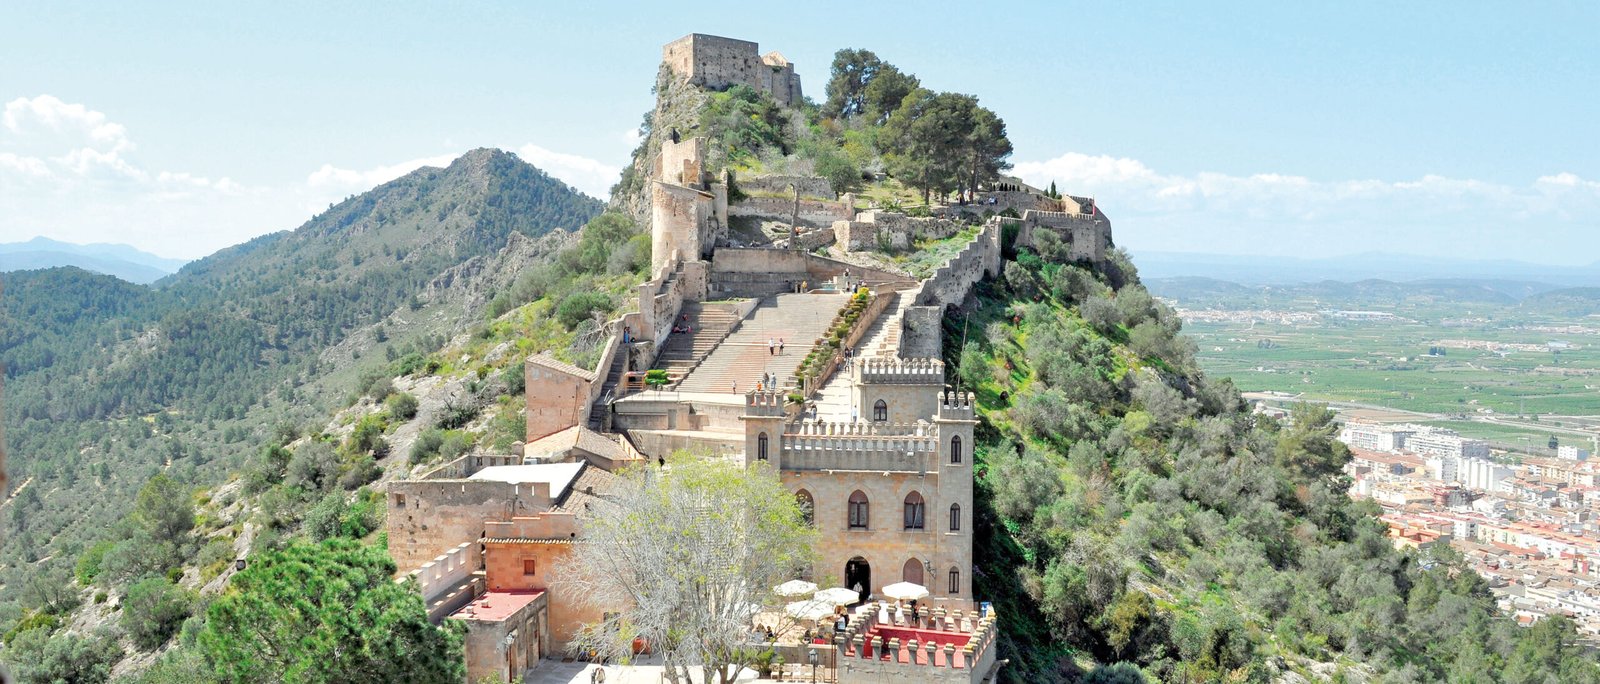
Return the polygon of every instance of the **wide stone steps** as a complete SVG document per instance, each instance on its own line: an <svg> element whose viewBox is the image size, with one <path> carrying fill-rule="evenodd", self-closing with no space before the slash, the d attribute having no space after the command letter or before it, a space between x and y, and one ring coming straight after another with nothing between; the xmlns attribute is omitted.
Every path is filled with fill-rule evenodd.
<svg viewBox="0 0 1600 684"><path fill-rule="evenodd" d="M669 335L656 361L655 367L668 370L669 376L682 377L704 360L741 321L734 304L706 304L691 302L681 307L680 318L670 324L675 327L687 326L693 333L673 333Z"/></svg>
<svg viewBox="0 0 1600 684"><path fill-rule="evenodd" d="M762 300L749 317L678 384L677 390L688 392L735 393L754 389L764 374L775 374L780 387L793 386L795 368L847 301L848 294L779 294ZM769 353L768 341L784 340L786 348L780 353Z"/></svg>
<svg viewBox="0 0 1600 684"><path fill-rule="evenodd" d="M894 293L895 298L868 330L856 350L864 357L896 357L898 353L903 313L912 300L900 293Z"/></svg>

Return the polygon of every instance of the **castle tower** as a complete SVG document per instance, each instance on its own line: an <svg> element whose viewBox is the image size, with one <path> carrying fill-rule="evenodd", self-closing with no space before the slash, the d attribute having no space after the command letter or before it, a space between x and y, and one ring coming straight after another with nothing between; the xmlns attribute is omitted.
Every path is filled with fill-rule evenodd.
<svg viewBox="0 0 1600 684"><path fill-rule="evenodd" d="M940 510L932 512L936 531L943 534L946 543L940 546L933 562L935 571L927 586L935 596L971 598L972 568L973 466L974 430L976 422L973 396L966 392L943 392L934 421L938 441Z"/></svg>
<svg viewBox="0 0 1600 684"><path fill-rule="evenodd" d="M744 461L747 466L759 461L766 461L776 468L780 466L780 453L786 417L784 405L785 397L782 392L768 391L752 391L746 393L745 413L741 417L745 427L745 440Z"/></svg>
<svg viewBox="0 0 1600 684"><path fill-rule="evenodd" d="M944 365L941 360L929 358L863 358L856 361L851 368L854 395L853 399L857 420L882 423L905 423L933 419L939 404L939 397L945 385Z"/></svg>

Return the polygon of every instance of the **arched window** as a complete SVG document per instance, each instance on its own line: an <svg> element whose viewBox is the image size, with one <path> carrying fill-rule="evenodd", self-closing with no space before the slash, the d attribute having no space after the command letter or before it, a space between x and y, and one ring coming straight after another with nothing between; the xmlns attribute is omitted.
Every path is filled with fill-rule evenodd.
<svg viewBox="0 0 1600 684"><path fill-rule="evenodd" d="M858 490L849 495L848 506L848 525L850 529L869 529L869 502L865 494Z"/></svg>
<svg viewBox="0 0 1600 684"><path fill-rule="evenodd" d="M801 489L795 495L798 505L801 510L803 518L806 524L810 526L815 526L815 504L813 496L806 489Z"/></svg>
<svg viewBox="0 0 1600 684"><path fill-rule="evenodd" d="M959 531L961 528L961 508L959 504L952 504L950 509L949 520L949 531Z"/></svg>
<svg viewBox="0 0 1600 684"><path fill-rule="evenodd" d="M918 492L911 492L904 501L904 530L924 530L924 514L925 504L923 499Z"/></svg>
<svg viewBox="0 0 1600 684"><path fill-rule="evenodd" d="M924 567L922 562L914 558L906 561L903 567L902 577L903 581L920 585L924 585Z"/></svg>
<svg viewBox="0 0 1600 684"><path fill-rule="evenodd" d="M757 458L761 461L767 461L769 456L769 439L766 433L764 432L758 434L757 445Z"/></svg>
<svg viewBox="0 0 1600 684"><path fill-rule="evenodd" d="M952 436L950 448L950 463L954 464L958 464L962 463L963 456L962 451L962 443L961 436Z"/></svg>
<svg viewBox="0 0 1600 684"><path fill-rule="evenodd" d="M888 421L888 408L885 400L880 399L875 403L873 411L873 421Z"/></svg>
<svg viewBox="0 0 1600 684"><path fill-rule="evenodd" d="M949 571L948 577L949 579L949 589L948 593L952 595L960 593L960 573L958 569L953 566Z"/></svg>

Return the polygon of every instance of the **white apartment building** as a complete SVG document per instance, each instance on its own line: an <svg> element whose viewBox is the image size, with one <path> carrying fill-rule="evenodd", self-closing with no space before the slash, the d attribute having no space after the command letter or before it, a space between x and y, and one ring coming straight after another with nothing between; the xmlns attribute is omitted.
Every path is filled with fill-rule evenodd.
<svg viewBox="0 0 1600 684"><path fill-rule="evenodd" d="M1557 456L1562 459L1577 461L1583 461L1588 458L1589 452L1576 446L1568 445L1558 446L1557 452Z"/></svg>
<svg viewBox="0 0 1600 684"><path fill-rule="evenodd" d="M1460 460L1457 466L1457 481L1469 489L1490 492L1500 491L1502 484L1514 476L1514 471L1510 468L1482 458L1466 458Z"/></svg>
<svg viewBox="0 0 1600 684"><path fill-rule="evenodd" d="M1478 458L1487 459L1490 455L1488 443L1483 440L1464 438L1446 431L1432 431L1410 435L1405 441L1406 448L1420 455L1459 458Z"/></svg>
<svg viewBox="0 0 1600 684"><path fill-rule="evenodd" d="M1420 426L1405 424L1401 425L1355 422L1345 423L1339 436L1339 440L1350 446L1369 450L1394 453L1406 447L1406 439L1420 430Z"/></svg>

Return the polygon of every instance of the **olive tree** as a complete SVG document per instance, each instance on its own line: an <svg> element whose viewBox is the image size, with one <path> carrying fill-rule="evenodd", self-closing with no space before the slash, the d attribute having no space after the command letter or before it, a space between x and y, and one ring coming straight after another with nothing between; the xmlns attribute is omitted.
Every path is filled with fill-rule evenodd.
<svg viewBox="0 0 1600 684"><path fill-rule="evenodd" d="M749 661L747 650L755 608L773 605L772 587L794 577L810 564L815 533L805 522L799 505L766 462L747 467L705 456L678 453L663 466L645 465L622 472L613 491L595 508L581 530L579 540L560 572L578 601L609 613L602 621L584 626L578 646L613 662L629 663L636 638L663 657L668 681L689 683L692 670L699 669L698 682L731 682Z"/></svg>

